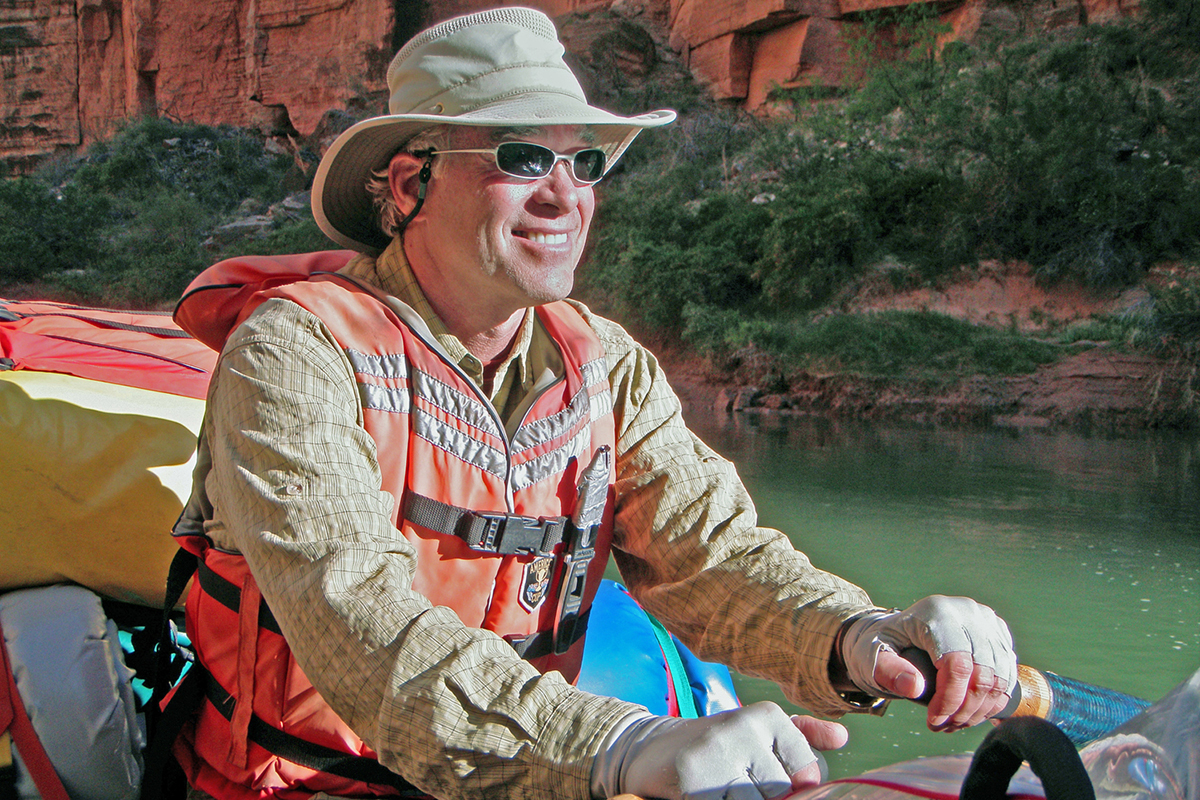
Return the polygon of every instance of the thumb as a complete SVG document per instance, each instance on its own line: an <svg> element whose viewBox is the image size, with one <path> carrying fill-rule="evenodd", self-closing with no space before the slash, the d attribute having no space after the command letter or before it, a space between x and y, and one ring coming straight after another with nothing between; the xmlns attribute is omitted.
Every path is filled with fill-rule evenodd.
<svg viewBox="0 0 1200 800"><path fill-rule="evenodd" d="M880 651L875 665L874 678L878 685L896 696L915 700L922 697L926 691L926 680L920 671L910 662L889 648L885 648Z"/></svg>

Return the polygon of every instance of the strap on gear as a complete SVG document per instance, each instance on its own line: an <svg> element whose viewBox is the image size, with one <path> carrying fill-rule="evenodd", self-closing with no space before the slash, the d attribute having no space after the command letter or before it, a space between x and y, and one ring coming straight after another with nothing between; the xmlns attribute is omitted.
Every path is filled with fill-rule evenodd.
<svg viewBox="0 0 1200 800"><path fill-rule="evenodd" d="M24 703L18 691L4 642L2 630L0 633L0 703L0 733L8 732L20 753L21 757L43 800L69 800L66 790L40 742L26 711Z"/></svg>

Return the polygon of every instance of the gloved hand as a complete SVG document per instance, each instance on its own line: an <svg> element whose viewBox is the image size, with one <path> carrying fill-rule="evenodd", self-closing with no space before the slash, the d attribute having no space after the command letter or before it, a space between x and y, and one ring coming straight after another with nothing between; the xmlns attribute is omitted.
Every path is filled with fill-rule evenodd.
<svg viewBox="0 0 1200 800"><path fill-rule="evenodd" d="M758 800L777 797L822 780L816 769L817 758L800 726L808 730L816 745L826 748L840 747L846 740L845 730L840 724L803 717L789 717L777 704L762 702L695 720L647 715L628 718L610 733L592 768L592 792L594 797L611 797L623 793L664 800Z"/></svg>
<svg viewBox="0 0 1200 800"><path fill-rule="evenodd" d="M882 697L920 697L926 688L920 673L896 654L912 646L926 651L938 670L937 689L930 704L929 725L935 729L955 729L975 724L1003 709L1016 677L1017 661L1009 628L991 608L964 597L934 596L925 598L904 611L874 612L851 622L842 639L841 653L849 679L864 692Z"/></svg>

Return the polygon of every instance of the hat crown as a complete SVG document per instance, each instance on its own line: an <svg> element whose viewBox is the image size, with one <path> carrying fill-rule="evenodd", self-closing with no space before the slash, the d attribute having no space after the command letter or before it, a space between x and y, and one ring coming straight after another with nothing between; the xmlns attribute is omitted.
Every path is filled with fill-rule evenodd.
<svg viewBox="0 0 1200 800"><path fill-rule="evenodd" d="M430 114L454 117L507 97L523 94L563 94L586 103L582 88L562 57L564 50L552 21L543 13L529 8L507 7L467 15L436 25L408 42L397 54L388 69L389 107L390 114Z"/></svg>

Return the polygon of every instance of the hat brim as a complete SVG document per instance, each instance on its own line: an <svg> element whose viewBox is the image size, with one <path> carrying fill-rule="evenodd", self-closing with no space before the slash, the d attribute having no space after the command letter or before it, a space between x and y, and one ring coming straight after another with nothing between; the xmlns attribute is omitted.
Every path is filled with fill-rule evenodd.
<svg viewBox="0 0 1200 800"><path fill-rule="evenodd" d="M642 130L668 124L677 117L674 111L664 109L633 117L623 117L588 105L569 95L548 95L544 92L512 97L453 116L430 114L407 114L376 117L359 122L341 134L323 157L315 176L312 191L312 208L316 222L324 233L342 246L376 256L390 243L379 226L372 199L366 188L372 173L384 167L407 141L422 131L438 125L485 127L543 127L557 125L589 126L596 135L595 145L605 150L609 169Z"/></svg>

